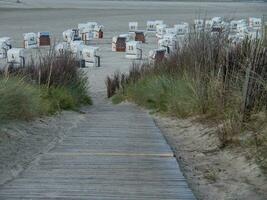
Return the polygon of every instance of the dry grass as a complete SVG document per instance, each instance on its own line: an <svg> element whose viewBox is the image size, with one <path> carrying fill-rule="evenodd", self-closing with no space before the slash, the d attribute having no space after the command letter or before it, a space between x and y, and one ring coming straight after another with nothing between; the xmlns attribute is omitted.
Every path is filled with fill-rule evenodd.
<svg viewBox="0 0 267 200"><path fill-rule="evenodd" d="M251 127L253 120L252 116L260 112L267 113L267 51L261 40L253 40L247 39L241 44L234 46L228 42L226 34L212 36L204 32L196 34L191 34L184 48L166 62L153 66L144 65L140 66L133 65L128 75L116 73L113 77L108 77L107 89L109 90L109 97L116 94L112 99L117 102L125 100L130 100L159 112L166 113L170 115L179 117L200 116L216 121L220 128L218 134L223 147L234 143L239 144L240 134ZM261 147L266 148L266 131L261 131L257 140ZM265 153L264 159L266 162L267 158Z"/></svg>
<svg viewBox="0 0 267 200"><path fill-rule="evenodd" d="M0 119L22 119L24 118L19 116L25 116L25 119L46 114L51 114L64 109L76 110L79 106L92 103L88 93L88 81L86 75L79 69L78 64L72 56L67 53L58 58L52 48L47 55L39 55L39 62L33 61L27 66L23 68L10 68L8 73L1 72L0 77L0 81L4 84L2 88L2 96L1 101L2 105L0 108ZM14 100L7 100L11 98Z"/></svg>

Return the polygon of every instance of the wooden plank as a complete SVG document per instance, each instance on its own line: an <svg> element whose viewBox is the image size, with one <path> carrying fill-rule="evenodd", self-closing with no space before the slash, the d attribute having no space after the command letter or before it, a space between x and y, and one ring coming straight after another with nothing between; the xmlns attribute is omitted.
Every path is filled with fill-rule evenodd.
<svg viewBox="0 0 267 200"><path fill-rule="evenodd" d="M118 200L125 199L132 200L130 199L150 200L148 199L190 200L195 199L173 155L173 153L149 115L133 105L122 105L114 106L103 102L86 110L85 120L80 122L79 125L70 132L52 149L43 155L18 177L0 188L0 199L6 200L13 199L62 199L66 200L71 199L114 199Z"/></svg>

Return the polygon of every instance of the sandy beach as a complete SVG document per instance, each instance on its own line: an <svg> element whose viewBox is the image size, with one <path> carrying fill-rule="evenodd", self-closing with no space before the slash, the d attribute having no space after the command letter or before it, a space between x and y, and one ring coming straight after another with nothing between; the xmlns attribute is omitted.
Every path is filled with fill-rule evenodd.
<svg viewBox="0 0 267 200"><path fill-rule="evenodd" d="M218 16L232 18L246 18L250 16L261 17L267 10L267 3L240 3L236 2L232 3L192 2L170 2L166 1L162 2L158 1L153 2L149 1L112 1L76 0L77 1L67 0L56 1L52 0L23 0L19 4L11 0L2 0L0 3L0 37L8 36L12 38L13 42L16 47L21 47L23 41L22 34L28 32L48 31L52 33L55 41L62 41L62 32L67 29L77 27L78 23L90 21L96 21L104 25L104 40L97 42L101 49L101 59L102 67L97 69L88 69L92 92L105 90L104 79L107 75L112 73L117 70L125 71L129 68L131 61L124 59L124 54L111 52L111 39L114 35L128 31L128 21L139 21L139 29L145 29L147 20L160 19L164 20L166 24L172 25L176 23L184 21L192 23L194 18L203 17L211 17ZM152 37L152 41L145 45L145 55L147 55L148 51L156 47L156 43Z"/></svg>

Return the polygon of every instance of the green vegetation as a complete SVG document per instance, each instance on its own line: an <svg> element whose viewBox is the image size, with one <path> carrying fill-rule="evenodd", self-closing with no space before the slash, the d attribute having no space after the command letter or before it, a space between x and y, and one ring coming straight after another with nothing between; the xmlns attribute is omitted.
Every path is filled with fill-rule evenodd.
<svg viewBox="0 0 267 200"><path fill-rule="evenodd" d="M41 58L43 59L38 64L34 63L24 68L9 69L8 73L2 72L0 76L0 121L21 120L27 120L44 115L50 115L62 110L77 110L81 105L92 104L91 100L88 94L88 81L85 75L81 72L73 58L69 55L65 55L58 59L53 53Z"/></svg>
<svg viewBox="0 0 267 200"><path fill-rule="evenodd" d="M114 103L120 102L120 101L125 99L136 102L138 104L157 111L163 113L167 112L169 114L174 115L180 117L186 117L191 115L197 112L199 103L193 87L192 88L192 83L184 79L175 79L163 74L164 75L150 76L146 77L139 81L135 84L131 84L125 89L124 94L120 92L116 95L112 99Z"/></svg>
<svg viewBox="0 0 267 200"><path fill-rule="evenodd" d="M36 116L40 115L43 109L41 104L41 100L40 93L37 87L27 83L23 79L19 79L18 77L11 78L5 78L7 79L1 78L0 81L0 120L21 119L29 119Z"/></svg>
<svg viewBox="0 0 267 200"><path fill-rule="evenodd" d="M221 148L225 147L229 145L238 144L244 145L257 155L257 159L263 168L267 169L267 153L266 155L267 144L267 51L262 42L258 41L245 40L242 44L234 46L229 43L224 35L214 36L203 33L194 35L192 33L183 48L165 62L154 65L133 66L128 74L115 73L113 77L107 77L106 84L109 97L113 96L112 99L115 104L125 100L131 101L160 113L166 114L170 116L181 117L188 117L192 116L209 120L218 124L218 136L221 141Z"/></svg>
<svg viewBox="0 0 267 200"><path fill-rule="evenodd" d="M80 94L79 91L78 91L73 90L76 88L60 87L50 87L49 89L45 89L47 88L40 90L42 91L41 96L46 106L46 113L51 114L61 110L77 110L77 108L81 105L91 105L92 103L91 98L83 93L86 91L82 91ZM79 88L76 89L79 90Z"/></svg>

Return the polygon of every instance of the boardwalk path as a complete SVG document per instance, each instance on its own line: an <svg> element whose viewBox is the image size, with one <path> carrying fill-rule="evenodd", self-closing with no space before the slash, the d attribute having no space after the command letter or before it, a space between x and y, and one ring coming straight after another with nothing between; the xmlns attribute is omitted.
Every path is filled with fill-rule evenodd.
<svg viewBox="0 0 267 200"><path fill-rule="evenodd" d="M83 118L73 130L69 132L53 147L47 152L40 156L21 174L17 178L0 188L0 200L40 200L58 199L63 200L127 200L155 200L159 199L164 200L190 200L194 199L192 192L188 187L185 179L182 174L170 148L163 137L160 131L156 126L151 116L136 106L129 104L114 105L105 99L105 77L117 70L124 71L128 71L131 61L124 58L124 54L115 53L110 51L111 37L98 44L101 48L103 56L101 62L102 68L87 69L90 82L94 105L85 109L85 113ZM156 41L151 41L145 47L146 54L151 47L156 46Z"/></svg>
<svg viewBox="0 0 267 200"><path fill-rule="evenodd" d="M139 108L130 104L113 105L104 100L85 110L84 120L81 121L78 126L68 133L65 136L54 148L40 156L30 167L17 178L4 186L0 190L0 200L33 199L41 199L45 200L52 199L73 200L94 199L111 199L116 200L129 199L133 200L138 199L142 200L149 199L154 200L158 199L171 200L178 199L183 200L194 199L192 193L188 187L185 179L180 171L172 152L150 116Z"/></svg>

